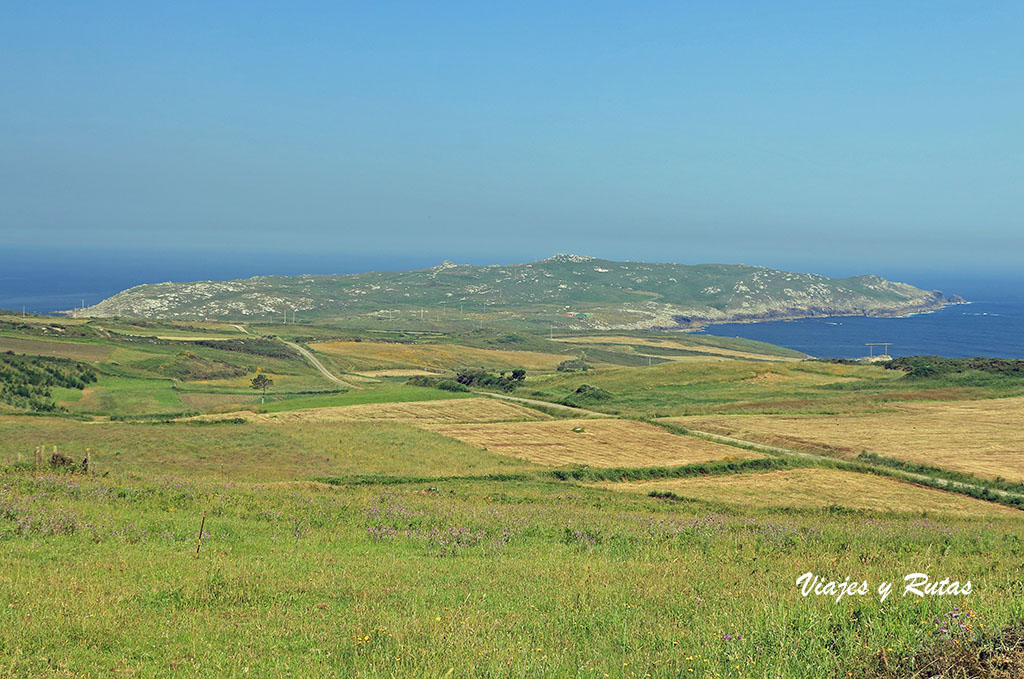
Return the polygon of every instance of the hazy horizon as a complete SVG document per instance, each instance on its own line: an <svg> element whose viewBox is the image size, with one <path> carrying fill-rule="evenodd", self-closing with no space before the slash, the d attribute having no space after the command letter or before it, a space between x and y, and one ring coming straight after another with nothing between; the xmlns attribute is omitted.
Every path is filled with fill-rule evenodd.
<svg viewBox="0 0 1024 679"><path fill-rule="evenodd" d="M96 6L19 4L0 11L6 66L0 80L0 227L5 245L146 249L247 250L259 255L343 252L375 257L471 261L526 261L568 251L621 259L743 263L822 271L941 267L1012 269L1023 249L1024 136L1018 134L1024 110L1024 7L1018 3L866 3L855 7L778 3L769 8L716 4L622 6L615 3L559 6L530 2L510 6L406 3L281 7L184 2L158 7L116 1Z"/></svg>

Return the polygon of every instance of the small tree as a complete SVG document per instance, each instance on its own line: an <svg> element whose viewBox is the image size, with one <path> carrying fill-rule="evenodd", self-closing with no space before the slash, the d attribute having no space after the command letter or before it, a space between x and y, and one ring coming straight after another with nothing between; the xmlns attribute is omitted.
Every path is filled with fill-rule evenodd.
<svg viewBox="0 0 1024 679"><path fill-rule="evenodd" d="M252 379L251 384L251 388L258 390L262 390L261 402L262 404L265 400L266 389L273 385L273 380L261 373Z"/></svg>

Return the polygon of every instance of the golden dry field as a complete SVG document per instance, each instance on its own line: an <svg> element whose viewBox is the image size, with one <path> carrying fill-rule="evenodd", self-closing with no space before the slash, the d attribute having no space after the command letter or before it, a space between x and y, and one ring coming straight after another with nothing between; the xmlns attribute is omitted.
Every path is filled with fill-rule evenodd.
<svg viewBox="0 0 1024 679"><path fill-rule="evenodd" d="M692 343L688 343L662 339L654 339L612 335L608 336L574 337L555 338L556 341L571 342L575 344L587 344L629 346L648 346L658 348L683 350L697 352L721 359L726 358L742 358L788 362L795 362L803 359L797 358L771 356L738 350ZM679 361L706 360L696 356L675 356L657 354L657 358Z"/></svg>
<svg viewBox="0 0 1024 679"><path fill-rule="evenodd" d="M747 507L779 507L826 508L833 505L860 510L924 513L939 513L962 516L1024 516L1020 510L974 498L875 475L832 469L802 468L761 473L623 483L594 484L602 488L647 494L653 491L670 492L683 497L694 498Z"/></svg>
<svg viewBox="0 0 1024 679"><path fill-rule="evenodd" d="M747 459L765 457L761 454L690 437L678 436L653 425L634 421L615 419L570 419L538 422L444 425L426 425L428 429L495 452L547 465L585 465L600 467L672 466L728 459Z"/></svg>
<svg viewBox="0 0 1024 679"><path fill-rule="evenodd" d="M676 417L668 420L683 426L796 449L837 453L844 457L854 457L864 451L990 478L1001 476L1014 482L1024 479L1024 397L964 401L904 402L893 405L891 411L876 413L856 413L837 415L745 415Z"/></svg>
<svg viewBox="0 0 1024 679"><path fill-rule="evenodd" d="M483 367L498 369L524 368L528 370L553 369L569 356L537 352L496 350L441 343L408 343L329 341L309 344L312 350L330 357L337 365L359 372L406 368L442 370L455 370L467 367Z"/></svg>
<svg viewBox="0 0 1024 679"><path fill-rule="evenodd" d="M551 419L548 415L535 410L489 398L482 398L378 403L304 409L273 413L238 413L238 415L255 422L271 423L278 422L382 421L424 423L506 422L513 420L538 420Z"/></svg>
<svg viewBox="0 0 1024 679"><path fill-rule="evenodd" d="M381 370L372 370L362 371L357 375L369 378L386 377L402 377L425 376L436 376L438 372L419 369L385 369Z"/></svg>

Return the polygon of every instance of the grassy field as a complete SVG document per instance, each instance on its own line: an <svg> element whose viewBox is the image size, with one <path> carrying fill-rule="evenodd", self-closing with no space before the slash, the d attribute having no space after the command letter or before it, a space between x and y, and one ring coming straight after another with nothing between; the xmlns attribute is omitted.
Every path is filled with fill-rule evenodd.
<svg viewBox="0 0 1024 679"><path fill-rule="evenodd" d="M549 419L549 416L535 410L485 397L470 398L437 399L426 401L407 401L373 402L363 404L281 411L259 414L242 414L246 419L263 422L312 422L355 421L386 421L427 423L490 422ZM220 416L209 415L204 417L215 418Z"/></svg>
<svg viewBox="0 0 1024 679"><path fill-rule="evenodd" d="M624 341L557 342L545 336L475 330L456 337L381 330L383 340L419 338L417 345L369 341L370 329L327 326L245 326L258 340L248 345L202 345L197 337L246 335L230 325L113 320L66 323L62 342L43 318L14 340L99 350L88 362L100 378L83 389L53 388L52 398L68 410L43 417L0 402L0 677L180 676L483 677L874 679L1024 676L1023 513L982 486L975 497L907 482L897 469L869 466L858 454L863 449L983 476L1013 477L1023 390L1020 380L974 375L915 380L876 366L761 360L774 354L755 345L708 339L713 356L671 337L623 333ZM344 393L267 334L336 347L329 366L347 370L448 370L485 357L496 370L528 354L540 358L514 395L553 403L574 395L583 383L600 388L584 406L608 417L556 420L541 410L471 394L408 385L384 373ZM703 440L680 429L699 426L849 460L812 460ZM803 596L795 581L806 572L872 583L865 596ZM971 594L904 596L901 582L911 572L973 583ZM91 474L35 466L37 445L80 461L91 448ZM589 347L611 359L584 373L556 372L552 364ZM248 384L256 368L276 380L264 404ZM874 589L883 582L897 583L891 597L881 602ZM618 417L676 416L667 424ZM754 352L759 360L727 356L723 351ZM199 410L207 414L174 419L167 414Z"/></svg>
<svg viewBox="0 0 1024 679"><path fill-rule="evenodd" d="M767 352L763 350L758 352L748 349L737 349L693 341L692 335L679 334L669 339L642 337L634 337L626 335L605 335L559 338L559 341L610 348L628 347L638 354L644 356L651 356L671 360L692 360L696 358L706 358L710 355L722 359L733 358L763 360L797 361L806 357L798 352Z"/></svg>
<svg viewBox="0 0 1024 679"><path fill-rule="evenodd" d="M35 677L145 675L235 676L740 677L868 677L913 666L922 648L963 646L1009 626L1024 616L1024 599L1017 597L1020 519L988 517L979 536L978 521L900 516L785 515L657 500L627 493L530 482L437 482L388 486L327 487L304 483L247 485L182 480L140 481L9 474L3 478L3 566L0 572L0 646L5 674ZM971 596L862 598L801 597L794 580L805 571L891 582L923 568L934 577L972 578ZM202 513L206 512L205 535L198 559L195 539ZM947 633L953 613L969 624Z"/></svg>
<svg viewBox="0 0 1024 679"><path fill-rule="evenodd" d="M617 419L565 419L546 422L518 422L483 424L429 425L432 430L491 451L547 465L585 465L603 467L679 466L693 463L732 459L751 459L763 456L758 453L713 443L695 438L677 436L651 424Z"/></svg>
<svg viewBox="0 0 1024 679"><path fill-rule="evenodd" d="M506 351L443 343L395 343L360 341L316 342L310 345L313 350L332 359L334 365L347 372L409 368L449 371L472 367L482 367L494 370L509 370L517 368L532 370L555 369L560 362L572 357L567 355L529 351Z"/></svg>
<svg viewBox="0 0 1024 679"><path fill-rule="evenodd" d="M84 361L101 361L107 359L113 351L112 347L86 342L81 342L54 340L40 340L0 335L0 352L12 351L16 353L66 358Z"/></svg>
<svg viewBox="0 0 1024 679"><path fill-rule="evenodd" d="M816 362L773 364L757 361L697 358L684 362L671 362L636 368L614 366L602 367L583 373L558 373L528 377L524 395L558 401L583 384L598 386L609 392L613 398L592 407L610 413L648 417L737 411L784 412L855 410L876 409L878 395L886 393L899 378L899 374L870 366L839 365Z"/></svg>
<svg viewBox="0 0 1024 679"><path fill-rule="evenodd" d="M604 488L644 493L669 492L684 498L690 498L746 507L826 508L833 507L880 512L918 513L929 516L948 514L968 516L1004 516L1022 518L1021 511L969 497L958 497L950 493L897 480L844 470L805 468L762 473L721 476L707 479L696 478L665 480L620 484L601 484Z"/></svg>
<svg viewBox="0 0 1024 679"><path fill-rule="evenodd" d="M91 386L79 392L68 390L61 390L57 395L58 403L72 412L102 414L108 413L131 414L180 412L185 407L174 387L173 380L161 379L126 377L101 376L95 386Z"/></svg>
<svg viewBox="0 0 1024 679"><path fill-rule="evenodd" d="M180 478L214 478L244 481L279 481L351 474L390 474L436 476L472 473L497 473L525 466L518 460L484 452L470 445L399 422L328 421L313 423L301 420L264 423L236 423L233 418L212 423L192 422L82 422L59 418L38 418L23 416L0 416L0 461L31 460L36 445L57 446L59 451L77 460L84 456L85 447L91 448L97 472L133 476L172 476Z"/></svg>
<svg viewBox="0 0 1024 679"><path fill-rule="evenodd" d="M1019 424L1024 417L1024 397L967 401L913 402L895 404L885 412L844 414L836 416L805 415L692 417L672 418L679 425L798 449L824 452L851 458L864 451L991 478L1002 477L1012 481L1024 481L1024 432Z"/></svg>
<svg viewBox="0 0 1024 679"><path fill-rule="evenodd" d="M403 384L385 383L371 389L332 394L304 396L300 395L279 400L269 401L260 409L269 412L280 412L303 409L318 408L327 408L379 403L393 403L409 401L445 400L469 398L470 394L444 391L430 388L411 386Z"/></svg>

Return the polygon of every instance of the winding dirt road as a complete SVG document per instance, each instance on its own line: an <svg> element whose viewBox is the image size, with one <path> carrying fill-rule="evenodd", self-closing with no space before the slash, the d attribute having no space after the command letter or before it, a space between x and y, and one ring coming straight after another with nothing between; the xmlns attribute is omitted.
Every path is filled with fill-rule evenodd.
<svg viewBox="0 0 1024 679"><path fill-rule="evenodd" d="M334 375L309 351L303 347L295 343L279 338L284 344L296 350L304 357L327 379L345 388L354 390L363 388L352 383L345 381Z"/></svg>

